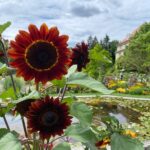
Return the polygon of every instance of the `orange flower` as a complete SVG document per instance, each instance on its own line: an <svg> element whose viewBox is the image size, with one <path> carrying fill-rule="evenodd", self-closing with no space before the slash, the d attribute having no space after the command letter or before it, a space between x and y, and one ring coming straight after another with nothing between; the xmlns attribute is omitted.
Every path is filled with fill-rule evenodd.
<svg viewBox="0 0 150 150"><path fill-rule="evenodd" d="M131 136L132 138L136 138L137 136L138 135L134 132L130 130L125 130L125 133L123 134Z"/></svg>
<svg viewBox="0 0 150 150"><path fill-rule="evenodd" d="M8 55L11 59L10 65L15 68L16 68L17 72L17 76L22 76L26 81L29 80L35 79L35 83L42 82L44 85L47 81L55 79L61 79L62 76L67 73L67 69L69 66L71 62L70 56L71 52L67 47L68 36L66 35L61 35L60 37L57 27L53 27L49 29L48 28L46 24L45 23L41 25L40 29L38 29L35 25L31 24L29 25L28 30L29 28L29 33L25 31L21 30L20 30L18 35L16 36L15 41L11 41L10 46L11 44L11 49L8 50Z"/></svg>

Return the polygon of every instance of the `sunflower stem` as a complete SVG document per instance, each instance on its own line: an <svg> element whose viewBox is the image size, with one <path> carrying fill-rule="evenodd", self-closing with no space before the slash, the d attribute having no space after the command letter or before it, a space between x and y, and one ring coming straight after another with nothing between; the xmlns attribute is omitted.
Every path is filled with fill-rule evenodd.
<svg viewBox="0 0 150 150"><path fill-rule="evenodd" d="M39 91L39 83L37 83L36 86L36 90Z"/></svg>
<svg viewBox="0 0 150 150"><path fill-rule="evenodd" d="M56 138L50 142L52 143L57 140L61 138L65 137L65 135L61 136L58 136L60 137Z"/></svg>
<svg viewBox="0 0 150 150"><path fill-rule="evenodd" d="M24 131L26 138L28 138L28 136L25 123L24 118L21 114L21 119Z"/></svg>
<svg viewBox="0 0 150 150"><path fill-rule="evenodd" d="M33 150L37 150L38 148L38 140L36 140L36 133L33 133Z"/></svg>
<svg viewBox="0 0 150 150"><path fill-rule="evenodd" d="M9 131L10 131L10 128L6 118L4 114L3 118L6 126Z"/></svg>
<svg viewBox="0 0 150 150"><path fill-rule="evenodd" d="M66 90L67 88L67 84L66 84L63 89L62 96L61 97L61 101L62 101L65 95Z"/></svg>
<svg viewBox="0 0 150 150"><path fill-rule="evenodd" d="M49 140L49 138L47 139L46 150L48 150L48 146L50 138Z"/></svg>

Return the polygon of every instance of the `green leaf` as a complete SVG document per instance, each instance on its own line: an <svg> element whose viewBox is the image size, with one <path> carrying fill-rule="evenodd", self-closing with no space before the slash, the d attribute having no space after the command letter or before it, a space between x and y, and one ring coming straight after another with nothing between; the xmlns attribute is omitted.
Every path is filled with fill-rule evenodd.
<svg viewBox="0 0 150 150"><path fill-rule="evenodd" d="M77 65L74 65L69 68L68 73L65 77L67 78L71 77L69 76L74 73L77 69Z"/></svg>
<svg viewBox="0 0 150 150"><path fill-rule="evenodd" d="M111 150L144 150L144 148L141 142L136 139L131 138L127 136L121 135L117 133L114 133L111 137Z"/></svg>
<svg viewBox="0 0 150 150"><path fill-rule="evenodd" d="M67 79L63 78L60 80L54 80L53 79L52 84L58 87L63 88L66 82L66 80Z"/></svg>
<svg viewBox="0 0 150 150"><path fill-rule="evenodd" d="M67 103L70 107L74 101L75 100L71 97L68 97L64 98L62 102L65 103Z"/></svg>
<svg viewBox="0 0 150 150"><path fill-rule="evenodd" d="M30 99L36 99L40 98L40 93L37 91L32 91L32 92L28 94L28 95L21 98L17 100L13 101L13 103L17 104L17 103Z"/></svg>
<svg viewBox="0 0 150 150"><path fill-rule="evenodd" d="M7 71L7 67L6 64L3 64L0 68L0 74L2 74L6 72Z"/></svg>
<svg viewBox="0 0 150 150"><path fill-rule="evenodd" d="M71 150L71 148L69 144L70 143L64 142L59 144L55 147L54 148L53 150Z"/></svg>
<svg viewBox="0 0 150 150"><path fill-rule="evenodd" d="M0 139L5 135L10 132L9 131L9 130L5 128L0 128Z"/></svg>
<svg viewBox="0 0 150 150"><path fill-rule="evenodd" d="M21 144L19 140L16 136L17 135L15 135L11 133L7 133L7 134L3 136L0 140L0 149L3 150L21 150Z"/></svg>
<svg viewBox="0 0 150 150"><path fill-rule="evenodd" d="M73 138L81 142L86 143L86 146L88 143L88 147L92 147L92 150L97 150L97 147L96 149L95 144L98 140L94 133L92 131L89 127L86 128L81 126L78 124L74 125L73 125L67 128L65 132L65 135Z"/></svg>
<svg viewBox="0 0 150 150"><path fill-rule="evenodd" d="M114 91L110 90L108 90L103 84L90 77L86 74L81 72L77 72L72 74L71 74L69 78L68 77L68 81L67 84L70 85L81 85L96 91L100 92L104 94L110 94Z"/></svg>
<svg viewBox="0 0 150 150"><path fill-rule="evenodd" d="M7 74L7 75L11 73L15 73L15 69L9 67L5 64L3 64L0 68L0 75L4 74L3 73Z"/></svg>
<svg viewBox="0 0 150 150"><path fill-rule="evenodd" d="M6 113L10 112L11 109L14 108L14 104L10 103L6 104L2 105L1 103L0 108L0 117L3 117Z"/></svg>
<svg viewBox="0 0 150 150"><path fill-rule="evenodd" d="M2 34L11 24L11 22L9 21L1 25L0 26L0 34Z"/></svg>
<svg viewBox="0 0 150 150"><path fill-rule="evenodd" d="M14 90L11 86L10 88L9 88L5 91L0 94L0 98L5 99L10 98L15 99L16 98Z"/></svg>
<svg viewBox="0 0 150 150"><path fill-rule="evenodd" d="M77 102L75 104L74 102L71 106L70 111L71 115L75 116L80 121L81 125L86 127L91 125L92 119L92 111L86 104Z"/></svg>

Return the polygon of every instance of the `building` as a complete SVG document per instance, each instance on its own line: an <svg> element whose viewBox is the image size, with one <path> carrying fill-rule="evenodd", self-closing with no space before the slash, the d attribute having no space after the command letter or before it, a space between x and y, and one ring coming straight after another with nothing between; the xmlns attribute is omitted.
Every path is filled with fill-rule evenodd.
<svg viewBox="0 0 150 150"><path fill-rule="evenodd" d="M139 28L141 27L139 27L136 29L124 39L123 40L119 42L116 53L116 60L121 56L125 55L124 54L124 52L126 48L129 44L130 40L135 34L138 30L139 32Z"/></svg>

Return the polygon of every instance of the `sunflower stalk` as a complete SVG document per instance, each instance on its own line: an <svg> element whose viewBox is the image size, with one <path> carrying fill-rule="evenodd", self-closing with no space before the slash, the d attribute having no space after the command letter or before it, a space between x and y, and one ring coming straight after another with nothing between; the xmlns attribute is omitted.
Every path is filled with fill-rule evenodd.
<svg viewBox="0 0 150 150"><path fill-rule="evenodd" d="M10 131L10 128L6 118L4 114L3 118L6 126L9 131Z"/></svg>
<svg viewBox="0 0 150 150"><path fill-rule="evenodd" d="M33 133L33 150L37 150L39 146L38 141L36 138L36 133L37 132Z"/></svg>
<svg viewBox="0 0 150 150"><path fill-rule="evenodd" d="M45 150L48 150L49 143L50 139L48 137L47 141L46 148Z"/></svg>
<svg viewBox="0 0 150 150"><path fill-rule="evenodd" d="M67 89L67 84L66 84L63 89L63 91L61 97L61 101L62 101L65 95L65 93Z"/></svg>

